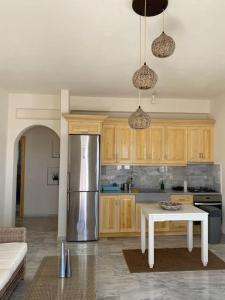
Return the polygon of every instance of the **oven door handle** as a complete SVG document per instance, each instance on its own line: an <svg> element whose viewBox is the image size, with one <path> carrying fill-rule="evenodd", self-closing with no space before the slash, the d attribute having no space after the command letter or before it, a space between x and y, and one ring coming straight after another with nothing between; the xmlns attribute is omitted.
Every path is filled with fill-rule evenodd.
<svg viewBox="0 0 225 300"><path fill-rule="evenodd" d="M207 203L203 203L195 202L194 205L197 206L209 206L222 205L222 203L217 202L211 203L213 202L209 203L205 202Z"/></svg>

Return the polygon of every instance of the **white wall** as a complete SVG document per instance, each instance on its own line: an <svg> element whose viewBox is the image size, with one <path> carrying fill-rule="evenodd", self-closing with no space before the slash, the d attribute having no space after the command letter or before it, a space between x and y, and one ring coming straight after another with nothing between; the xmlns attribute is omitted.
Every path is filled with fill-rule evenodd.
<svg viewBox="0 0 225 300"><path fill-rule="evenodd" d="M171 113L194 114L210 114L210 100L192 99L170 99L172 98L165 99L161 99L156 97L156 103L151 105L151 98L141 100L141 105L143 109L147 112L160 113ZM138 102L137 98L121 98L99 97L90 97L70 96L70 108L73 110L101 111L110 112L129 112L137 110Z"/></svg>
<svg viewBox="0 0 225 300"><path fill-rule="evenodd" d="M3 225L3 215L4 201L5 187L4 189L5 183L5 179L6 159L6 151L7 133L7 129L8 109L8 95L5 91L1 90L0 91L0 226Z"/></svg>
<svg viewBox="0 0 225 300"><path fill-rule="evenodd" d="M211 102L211 116L216 120L215 129L215 139L214 143L215 147L215 162L221 164L222 175L222 179L221 181L222 185L223 203L223 231L225 234L225 176L224 178L225 172L225 95L221 95L221 96Z"/></svg>
<svg viewBox="0 0 225 300"><path fill-rule="evenodd" d="M38 126L32 128L25 133L26 141L25 172L24 209L24 216L39 216L58 215L58 185L47 185L47 167L59 167L59 158L52 158L52 143L57 146L59 150L59 137L51 130L45 127Z"/></svg>
<svg viewBox="0 0 225 300"><path fill-rule="evenodd" d="M66 237L67 219L67 181L68 153L68 123L66 119L64 118L62 114L70 112L69 111L69 91L67 90L61 90L61 110L60 133L60 171L59 194L59 203L58 226L58 239L63 239Z"/></svg>

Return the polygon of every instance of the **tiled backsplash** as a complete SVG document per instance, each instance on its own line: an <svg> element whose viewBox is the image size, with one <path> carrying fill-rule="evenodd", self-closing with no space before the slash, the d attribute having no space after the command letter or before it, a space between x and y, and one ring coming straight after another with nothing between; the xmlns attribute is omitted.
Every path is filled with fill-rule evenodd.
<svg viewBox="0 0 225 300"><path fill-rule="evenodd" d="M180 167L166 166L130 166L130 169L127 169L123 166L102 166L101 173L101 184L112 183L116 183L120 184L128 181L131 176L133 177L133 182L135 187L150 188L159 188L162 180L163 179L166 189L169 189L173 186L179 185L183 185L184 180L187 180L189 186L200 187L210 187L214 188L218 191L220 191L220 164L194 164Z"/></svg>

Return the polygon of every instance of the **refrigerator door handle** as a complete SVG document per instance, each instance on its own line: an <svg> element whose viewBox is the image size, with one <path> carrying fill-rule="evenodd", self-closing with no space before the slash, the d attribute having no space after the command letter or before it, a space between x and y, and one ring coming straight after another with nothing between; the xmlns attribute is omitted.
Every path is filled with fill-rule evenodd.
<svg viewBox="0 0 225 300"><path fill-rule="evenodd" d="M67 192L70 192L70 172L67 172Z"/></svg>
<svg viewBox="0 0 225 300"><path fill-rule="evenodd" d="M67 192L67 210L69 213L70 209L70 194L71 193Z"/></svg>

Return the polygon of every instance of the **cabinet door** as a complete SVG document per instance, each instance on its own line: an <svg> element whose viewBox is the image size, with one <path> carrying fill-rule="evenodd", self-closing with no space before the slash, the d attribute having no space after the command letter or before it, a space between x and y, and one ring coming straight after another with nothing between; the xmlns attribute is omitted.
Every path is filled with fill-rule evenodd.
<svg viewBox="0 0 225 300"><path fill-rule="evenodd" d="M165 128L162 126L152 126L150 129L150 131L148 143L148 151L147 155L151 163L162 163L164 154L164 134Z"/></svg>
<svg viewBox="0 0 225 300"><path fill-rule="evenodd" d="M135 230L136 232L140 232L141 230L141 207L148 207L148 204L136 204L136 226ZM161 232L165 232L169 231L169 222L167 221L163 222L155 222L155 232L159 233ZM146 221L146 231L148 231L148 224Z"/></svg>
<svg viewBox="0 0 225 300"><path fill-rule="evenodd" d="M170 198L170 200L174 202L178 202L184 204L188 204L193 205L193 196L191 195L171 195ZM171 221L170 224L170 231L177 232L186 232L187 230L187 222L185 221Z"/></svg>
<svg viewBox="0 0 225 300"><path fill-rule="evenodd" d="M120 217L119 221L120 227L120 232L134 232L135 230L135 197L133 196L125 195L119 197L120 207Z"/></svg>
<svg viewBox="0 0 225 300"><path fill-rule="evenodd" d="M119 204L118 197L116 196L101 196L100 199L100 233L114 233L119 232Z"/></svg>
<svg viewBox="0 0 225 300"><path fill-rule="evenodd" d="M69 134L100 134L101 132L101 124L96 122L90 122L78 120L74 121L70 121L69 124L69 128L68 130Z"/></svg>
<svg viewBox="0 0 225 300"><path fill-rule="evenodd" d="M202 129L202 139L203 143L202 148L202 161L207 162L213 161L213 131L212 127L206 127Z"/></svg>
<svg viewBox="0 0 225 300"><path fill-rule="evenodd" d="M166 140L165 138L166 144L165 157L165 161L169 163L180 164L186 164L187 162L187 128L178 126L176 127L172 127L168 126L166 129Z"/></svg>
<svg viewBox="0 0 225 300"><path fill-rule="evenodd" d="M200 128L189 128L188 133L188 161L196 162L201 161L202 151L203 138L202 133L202 129Z"/></svg>
<svg viewBox="0 0 225 300"><path fill-rule="evenodd" d="M160 222L155 222L155 232L157 233L164 232L168 232L170 228L170 225L169 221L162 221Z"/></svg>
<svg viewBox="0 0 225 300"><path fill-rule="evenodd" d="M114 125L103 125L102 131L101 146L101 150L102 164L111 164L116 163L116 130Z"/></svg>
<svg viewBox="0 0 225 300"><path fill-rule="evenodd" d="M213 161L213 127L211 126L207 126L205 127L198 128L196 127L190 128L188 132L188 161L197 162L209 162Z"/></svg>
<svg viewBox="0 0 225 300"><path fill-rule="evenodd" d="M121 126L123 125L116 127L116 141L117 159L117 163L121 163L128 164L132 163L132 130L127 126Z"/></svg>
<svg viewBox="0 0 225 300"><path fill-rule="evenodd" d="M134 137L133 141L133 163L138 163L142 164L146 163L148 159L147 154L148 140L149 130L147 129L138 129L133 132Z"/></svg>

